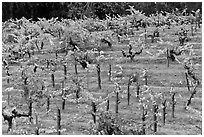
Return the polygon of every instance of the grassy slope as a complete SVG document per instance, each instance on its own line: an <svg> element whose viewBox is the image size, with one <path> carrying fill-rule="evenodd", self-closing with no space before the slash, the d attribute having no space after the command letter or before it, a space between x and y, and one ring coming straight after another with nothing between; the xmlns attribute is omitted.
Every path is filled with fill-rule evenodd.
<svg viewBox="0 0 204 137"><path fill-rule="evenodd" d="M176 99L177 101L174 120L171 117L171 111L169 106L167 111L167 121L165 126L162 126L160 118L159 123L158 134L170 134L168 135L179 134L200 134L200 131L194 126L201 126L202 120L196 113L190 112L183 109L183 106L190 94L188 92L185 83L184 71L183 66L177 63L171 62L169 68L166 67L166 61L162 56L157 58L152 58L147 54L143 52L141 56L136 56L134 62L130 62L130 61L124 58L119 58L123 56L120 51L122 49L127 50L127 46L121 45L114 45L111 55L115 57L114 61L111 63L115 64L119 64L123 67L125 79L121 81L122 89L127 90L127 78L128 74L138 71L141 75L143 67L144 68L150 69L150 76L148 79L148 84L152 86L152 90L155 92L169 92L171 86L175 86L174 90L177 92ZM61 134L87 134L86 130L88 127L88 122L92 120L92 117L90 113L91 107L85 104L81 104L69 103L67 101L65 111L62 111L62 128L67 130ZM46 133L41 132L41 134L55 134L57 133L48 133L48 126L52 129L56 127L56 106L54 102L57 102L58 106L61 106L61 102L60 98L57 99L51 100L51 111L47 114L45 113L46 109L46 104L42 104L39 108L35 103L34 107L39 115L39 123L41 123L41 129L46 128L47 129ZM119 112L122 117L126 119L131 119L139 123L141 122L140 118L141 114L138 107L138 102L136 98L134 93L135 87L131 85L131 102L130 106L127 106L126 95L122 95L121 102L119 106ZM102 79L102 90L97 89L97 75L95 71L89 74L90 78L89 80L90 82L89 87L90 91L97 97L102 96L103 98L106 94L106 92L112 92L114 88L113 84L109 82L107 74L109 65L102 63L102 71L101 75ZM17 107L23 111L26 111L27 104L21 100L20 91L16 91L11 93L11 106L17 104L23 104ZM34 133L31 125L25 124L28 122L27 118L18 118L14 127L14 129L23 129L28 132L28 134ZM201 86L200 86L195 97L192 101L191 107L197 110L202 111L202 99ZM172 35L179 29L176 27L167 31L163 31L161 34L162 39L177 43L178 38ZM192 37L190 42L195 43L201 43L201 31L198 31L196 35ZM57 87L60 87L60 82L63 78L62 68L56 72L55 72L58 85ZM196 73L201 80L202 77L202 66L200 58L196 58L196 62L200 64ZM201 44L196 44L194 47L196 56L201 57L202 55L201 48ZM111 98L110 110L114 112L115 108L115 98L113 95ZM3 130L2 134L6 134L7 124L3 121L2 131ZM84 76L86 72L79 65L79 72L81 76ZM3 85L2 90L9 86L6 83L5 79L2 79ZM42 77L50 82L50 76L43 75L38 72ZM74 73L73 66L68 66L69 73ZM148 49L144 49L156 54L157 49ZM43 58L53 58L54 55L43 55ZM16 66L11 68L12 70L12 74L15 75L16 70ZM2 100L7 100L7 95L3 91L3 96ZM179 59L182 60L186 55L182 55ZM65 85L68 86L69 84L69 78ZM142 32L137 32L136 38ZM113 66L113 71L117 69L113 64ZM156 44L149 43L148 46L154 45ZM142 84L145 82L141 79L140 82ZM5 72L3 70L3 77L5 76ZM165 47L160 47L158 48L162 49ZM138 49L135 47L133 48L136 50ZM41 100L44 102L47 100ZM102 109L104 106L101 106ZM151 134L151 131L148 132Z"/></svg>

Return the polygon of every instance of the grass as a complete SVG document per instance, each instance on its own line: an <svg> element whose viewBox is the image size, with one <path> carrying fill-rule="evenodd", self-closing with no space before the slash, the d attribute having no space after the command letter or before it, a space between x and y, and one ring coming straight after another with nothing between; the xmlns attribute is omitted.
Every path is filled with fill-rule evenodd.
<svg viewBox="0 0 204 137"><path fill-rule="evenodd" d="M120 83L122 90L127 90L128 75L135 72L142 74L142 70L146 67L149 71L148 84L151 88L153 92L160 92L165 93L167 99L170 101L169 90L173 86L176 93L176 101L175 118L171 118L171 109L168 105L167 112L166 125L162 126L161 119L159 116L158 131L156 134L161 135L194 135L201 134L201 131L196 126L202 127L202 119L195 113L184 109L184 105L190 95L187 90L183 66L175 62L170 62L170 67L167 69L166 61L163 55L160 57L152 58L143 52L141 56L136 56L134 62L131 62L127 59L122 57L121 50L127 51L128 46L123 44L115 44L112 51L107 51L115 58L112 62L112 72L119 69L114 65L118 64L122 66L124 72L123 74L124 78ZM80 135L88 134L89 122L92 121L91 110L89 103L74 103L67 100L65 110L62 110L62 122L61 120L62 129L66 130L61 134ZM50 112L46 114L46 99L41 99L39 105L36 101L33 106L34 113L38 114L40 126L40 134L57 134L53 129L56 129L56 120L57 106L61 108L61 98L58 97L50 100ZM141 123L141 112L139 108L138 100L135 96L135 89L134 84L130 87L131 97L130 106L127 106L127 97L125 93L120 94L119 114L122 118L140 123ZM89 91L96 97L100 97L105 98L107 92L110 93L114 90L114 85L108 79L108 64L101 62L101 67L102 89L98 89L97 84L97 74L96 69L89 73ZM28 118L16 118L13 129L17 131L22 131L19 133L13 132L7 133L7 122L2 122L2 134L34 134L35 129L33 124L28 124ZM38 78L47 82L48 86L48 91L58 90L61 91L61 82L63 79L63 66L58 66L57 72L54 72L56 80L56 88L52 89L50 75L45 74L42 70L38 70L37 73ZM2 92L2 100L7 101L7 92L3 91L8 87L13 86L19 88L21 88L16 85L19 79L19 73L16 69L20 66L11 66L10 71L12 74L12 79L10 84L6 84L5 73L3 69L2 74ZM21 91L15 90L10 93L10 107L16 106L19 111L27 112L28 105L22 98ZM202 92L201 85L197 88L197 93L191 103L190 107L202 113ZM178 37L173 35L181 26L177 26L173 28L160 33L163 40L169 40L174 43L178 43L178 41L173 41ZM201 49L201 44L195 44L195 55L198 56L195 60L195 62L201 64L196 71L197 76L201 79L202 66L201 59L202 54ZM74 67L71 62L67 67L68 73L68 78L65 83L65 87L73 87L69 76L74 74ZM195 35L190 37L192 43L201 43L201 31L199 30ZM79 78L80 76L83 80L85 88L86 86L86 71L78 65ZM110 111L114 112L115 108L115 95L110 96ZM36 55L39 59L55 58L54 54L45 54L43 55ZM152 49L148 48L144 49L157 54L157 48ZM160 46L156 43L148 43L148 45L158 46L161 49L166 48ZM143 32L141 30L136 33L135 39ZM188 55L182 55L178 58L182 60ZM104 109L106 105L102 104L99 109ZM140 77L140 84L144 84L144 81ZM147 134L153 134L152 130L148 130ZM29 71L32 71L33 67L31 65ZM135 51L139 48L133 47ZM49 44L44 47L48 48ZM7 102L2 104L5 106ZM58 54L61 56L64 54ZM82 93L81 96L85 96ZM35 121L35 116L33 120ZM25 131L28 133L23 133Z"/></svg>

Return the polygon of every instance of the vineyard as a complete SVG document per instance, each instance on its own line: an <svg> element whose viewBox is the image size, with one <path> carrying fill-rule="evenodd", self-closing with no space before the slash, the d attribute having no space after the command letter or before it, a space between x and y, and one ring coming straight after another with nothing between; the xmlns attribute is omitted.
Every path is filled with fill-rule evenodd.
<svg viewBox="0 0 204 137"><path fill-rule="evenodd" d="M20 135L24 134L29 135L33 134L38 135L81 135L198 135L202 134L202 42L202 35L200 10L194 11L190 14L185 14L186 10L180 11L176 10L171 13L163 12L148 16L130 6L127 10L130 14L124 17L120 16L111 17L107 15L105 20L96 19L84 17L84 19L66 19L52 18L50 19L40 18L36 21L24 18L18 19L11 19L2 23L2 134L16 135Z"/></svg>

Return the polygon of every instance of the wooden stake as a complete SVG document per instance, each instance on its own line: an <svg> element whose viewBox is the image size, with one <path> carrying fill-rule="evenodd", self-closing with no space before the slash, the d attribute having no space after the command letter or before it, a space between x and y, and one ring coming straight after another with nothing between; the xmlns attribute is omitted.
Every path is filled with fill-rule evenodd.
<svg viewBox="0 0 204 137"><path fill-rule="evenodd" d="M59 107L57 110L57 134L60 135L61 134L60 129L61 131L61 113Z"/></svg>
<svg viewBox="0 0 204 137"><path fill-rule="evenodd" d="M6 71L7 77L7 84L11 83L10 82L10 79L9 78L10 74L8 70Z"/></svg>
<svg viewBox="0 0 204 137"><path fill-rule="evenodd" d="M36 54L35 53L34 48L32 51L32 55Z"/></svg>
<svg viewBox="0 0 204 137"><path fill-rule="evenodd" d="M189 106L191 103L192 98L193 98L196 93L196 89L197 85L195 85L193 91L190 96L188 100L187 101L186 106Z"/></svg>
<svg viewBox="0 0 204 137"><path fill-rule="evenodd" d="M65 101L66 101L64 97L64 81L62 81L62 110L66 109L65 108Z"/></svg>
<svg viewBox="0 0 204 137"><path fill-rule="evenodd" d="M64 94L64 81L62 81L62 97Z"/></svg>
<svg viewBox="0 0 204 137"><path fill-rule="evenodd" d="M130 81L130 77L129 75L128 86L127 92L127 96L128 106L130 102L130 88L131 82Z"/></svg>
<svg viewBox="0 0 204 137"><path fill-rule="evenodd" d="M13 125L13 121L12 123L14 117L12 116L11 115L7 121L8 121L8 128L7 133L12 130Z"/></svg>
<svg viewBox="0 0 204 137"><path fill-rule="evenodd" d="M166 52L167 58L167 66L169 69L169 51L167 47L167 54Z"/></svg>
<svg viewBox="0 0 204 137"><path fill-rule="evenodd" d="M145 85L147 85L147 76L145 75L144 79L145 77Z"/></svg>
<svg viewBox="0 0 204 137"><path fill-rule="evenodd" d="M191 35L193 36L194 35L193 32L193 25L191 23Z"/></svg>
<svg viewBox="0 0 204 137"><path fill-rule="evenodd" d="M109 81L111 81L112 74L111 71L111 64L109 64Z"/></svg>
<svg viewBox="0 0 204 137"><path fill-rule="evenodd" d="M89 69L87 69L87 91L89 88Z"/></svg>
<svg viewBox="0 0 204 137"><path fill-rule="evenodd" d="M143 122L142 127L142 132L144 136L146 134L145 129L146 131L146 125L145 120L146 122L147 109L146 111L143 105L142 108L142 124Z"/></svg>
<svg viewBox="0 0 204 137"><path fill-rule="evenodd" d="M136 88L137 92L136 90L137 96L138 100L139 98L140 87L138 83Z"/></svg>
<svg viewBox="0 0 204 137"><path fill-rule="evenodd" d="M75 72L76 76L78 73L77 66L77 62L75 57L75 64L74 62Z"/></svg>
<svg viewBox="0 0 204 137"><path fill-rule="evenodd" d="M56 59L58 58L58 54L56 49L55 53Z"/></svg>
<svg viewBox="0 0 204 137"><path fill-rule="evenodd" d="M118 110L119 98L119 92L116 92L116 105L115 110L116 116L118 114Z"/></svg>
<svg viewBox="0 0 204 137"><path fill-rule="evenodd" d="M119 31L119 27L117 27L117 32L118 44L120 42Z"/></svg>
<svg viewBox="0 0 204 137"><path fill-rule="evenodd" d="M39 135L39 131L38 122L38 115L36 113L36 130L35 131L36 135Z"/></svg>
<svg viewBox="0 0 204 137"><path fill-rule="evenodd" d="M62 96L62 110L66 109L65 108L65 105L66 101Z"/></svg>
<svg viewBox="0 0 204 137"><path fill-rule="evenodd" d="M109 96L107 100L106 111L109 111Z"/></svg>
<svg viewBox="0 0 204 137"><path fill-rule="evenodd" d="M92 102L92 114L94 123L96 123L96 110L97 110L95 102Z"/></svg>
<svg viewBox="0 0 204 137"><path fill-rule="evenodd" d="M187 85L188 90L190 93L190 86L188 78L188 75L186 71L185 74Z"/></svg>
<svg viewBox="0 0 204 137"><path fill-rule="evenodd" d="M58 34L60 40L61 38L61 34L59 29Z"/></svg>
<svg viewBox="0 0 204 137"><path fill-rule="evenodd" d="M107 22L107 30L109 30L109 23L108 18L106 24Z"/></svg>
<svg viewBox="0 0 204 137"><path fill-rule="evenodd" d="M167 106L166 105L166 101L165 99L163 103L162 101L162 114L163 112L162 119L163 125L165 125L166 113L167 115L166 110Z"/></svg>
<svg viewBox="0 0 204 137"><path fill-rule="evenodd" d="M154 37L155 36L151 35L151 42L154 43Z"/></svg>
<svg viewBox="0 0 204 137"><path fill-rule="evenodd" d="M76 92L76 99L80 98L79 97L80 88L78 84L77 87L78 85Z"/></svg>
<svg viewBox="0 0 204 137"><path fill-rule="evenodd" d="M50 101L50 97L48 95L47 100L47 113L49 111Z"/></svg>
<svg viewBox="0 0 204 137"><path fill-rule="evenodd" d="M154 133L158 132L157 131L157 117L158 109L158 105L154 104L153 107L153 122L154 120L153 127Z"/></svg>
<svg viewBox="0 0 204 137"><path fill-rule="evenodd" d="M145 30L145 36L144 34L145 40L145 45L147 43L147 39L146 28Z"/></svg>
<svg viewBox="0 0 204 137"><path fill-rule="evenodd" d="M67 77L67 67L64 63L63 67L64 65L64 79L66 80L67 79L66 75Z"/></svg>
<svg viewBox="0 0 204 137"><path fill-rule="evenodd" d="M125 20L125 28L127 34L129 31L127 25L127 20Z"/></svg>
<svg viewBox="0 0 204 137"><path fill-rule="evenodd" d="M171 97L172 99L172 115L171 115L173 119L175 117L174 113L175 109L175 103L176 105L175 98L175 94L177 93L173 93Z"/></svg>
<svg viewBox="0 0 204 137"><path fill-rule="evenodd" d="M28 112L30 124L32 121L32 102L33 104L32 99L33 98L29 97L29 112Z"/></svg>
<svg viewBox="0 0 204 137"><path fill-rule="evenodd" d="M97 67L98 80L98 86L100 90L102 88L101 83L101 79L100 72L101 74L100 65L98 62L96 67Z"/></svg>
<svg viewBox="0 0 204 137"><path fill-rule="evenodd" d="M44 45L43 40L41 43L41 51L43 49Z"/></svg>
<svg viewBox="0 0 204 137"><path fill-rule="evenodd" d="M48 69L49 67L49 65L50 63L48 59L46 60L47 66Z"/></svg>
<svg viewBox="0 0 204 137"><path fill-rule="evenodd" d="M54 89L55 86L55 78L53 72L51 75L52 85Z"/></svg>

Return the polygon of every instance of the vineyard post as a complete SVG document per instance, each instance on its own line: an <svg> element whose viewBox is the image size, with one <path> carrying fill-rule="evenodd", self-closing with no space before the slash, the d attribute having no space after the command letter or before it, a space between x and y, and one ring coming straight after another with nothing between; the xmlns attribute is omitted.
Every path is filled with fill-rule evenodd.
<svg viewBox="0 0 204 137"><path fill-rule="evenodd" d="M41 50L43 50L44 44L42 40L41 45Z"/></svg>
<svg viewBox="0 0 204 137"><path fill-rule="evenodd" d="M169 69L169 51L168 47L166 52L167 58L167 66Z"/></svg>
<svg viewBox="0 0 204 137"><path fill-rule="evenodd" d="M58 31L58 36L60 40L61 38L61 34L59 29Z"/></svg>
<svg viewBox="0 0 204 137"><path fill-rule="evenodd" d="M8 76L7 80L7 84L9 84L9 75L7 73L7 78Z"/></svg>
<svg viewBox="0 0 204 137"><path fill-rule="evenodd" d="M51 75L52 85L54 89L55 86L55 80L53 72Z"/></svg>
<svg viewBox="0 0 204 137"><path fill-rule="evenodd" d="M116 117L118 114L118 110L119 98L119 92L116 91L116 105L115 109Z"/></svg>
<svg viewBox="0 0 204 137"><path fill-rule="evenodd" d="M128 85L127 94L127 98L128 104L129 106L130 100L130 87L131 83L130 79L131 81L131 76L129 76Z"/></svg>
<svg viewBox="0 0 204 137"><path fill-rule="evenodd" d="M64 81L62 81L62 97L64 94Z"/></svg>
<svg viewBox="0 0 204 137"><path fill-rule="evenodd" d="M43 83L41 90L45 90L45 85Z"/></svg>
<svg viewBox="0 0 204 137"><path fill-rule="evenodd" d="M158 132L157 131L157 117L158 109L158 105L154 104L153 107L153 123L154 121L153 126L154 133Z"/></svg>
<svg viewBox="0 0 204 137"><path fill-rule="evenodd" d="M66 109L65 108L65 101L66 101L64 97L64 81L62 81L62 110Z"/></svg>
<svg viewBox="0 0 204 137"><path fill-rule="evenodd" d="M143 135L147 134L145 133L146 127L145 129L146 124L145 124L147 112L147 109L146 111L143 105L142 108L142 124L143 122L142 127L142 131Z"/></svg>
<svg viewBox="0 0 204 137"><path fill-rule="evenodd" d="M99 89L103 88L101 86L101 74L100 61L98 59L96 67L97 71L98 81L98 85ZM102 55L101 54L99 49L98 52L98 56ZM96 53L95 55L97 55Z"/></svg>
<svg viewBox="0 0 204 137"><path fill-rule="evenodd" d="M47 113L49 111L50 101L50 97L48 95L47 100Z"/></svg>
<svg viewBox="0 0 204 137"><path fill-rule="evenodd" d="M96 123L96 109L97 111L96 106L95 102L92 102L92 114L94 123Z"/></svg>
<svg viewBox="0 0 204 137"><path fill-rule="evenodd" d="M58 54L56 49L55 54L56 60L58 58Z"/></svg>
<svg viewBox="0 0 204 137"><path fill-rule="evenodd" d="M109 111L109 104L110 106L109 101L109 97L107 98L106 111Z"/></svg>
<svg viewBox="0 0 204 137"><path fill-rule="evenodd" d="M139 98L140 87L139 83L137 83L136 88L136 96L139 100Z"/></svg>
<svg viewBox="0 0 204 137"><path fill-rule="evenodd" d="M86 72L87 70L87 91L89 88L89 69L87 68Z"/></svg>
<svg viewBox="0 0 204 137"><path fill-rule="evenodd" d="M67 77L66 79L67 73L67 67L64 63L63 67L64 65L64 78L66 81Z"/></svg>
<svg viewBox="0 0 204 137"><path fill-rule="evenodd" d="M195 28L195 32L197 32L197 22L196 20Z"/></svg>
<svg viewBox="0 0 204 137"><path fill-rule="evenodd" d="M50 63L48 59L46 60L47 68L49 68L49 65Z"/></svg>
<svg viewBox="0 0 204 137"><path fill-rule="evenodd" d="M109 30L109 21L108 18L106 24L107 22L107 30Z"/></svg>
<svg viewBox="0 0 204 137"><path fill-rule="evenodd" d="M166 101L165 99L162 103L162 114L163 112L162 119L163 125L165 125L166 115L167 114L166 111L167 106L166 105Z"/></svg>
<svg viewBox="0 0 204 137"><path fill-rule="evenodd" d="M77 67L77 62L75 57L74 68L75 66L75 74L77 75L78 74Z"/></svg>
<svg viewBox="0 0 204 137"><path fill-rule="evenodd" d="M196 93L196 89L197 85L195 85L193 89L193 91L190 96L188 100L187 99L186 107L185 108L191 104L191 100L194 96Z"/></svg>
<svg viewBox="0 0 204 137"><path fill-rule="evenodd" d="M145 77L145 85L147 85L147 75L145 75L144 79Z"/></svg>
<svg viewBox="0 0 204 137"><path fill-rule="evenodd" d="M35 131L36 135L39 135L39 131L38 122L38 115L36 113L36 130Z"/></svg>
<svg viewBox="0 0 204 137"><path fill-rule="evenodd" d="M80 86L78 82L77 84L76 97L77 100L79 98Z"/></svg>
<svg viewBox="0 0 204 137"><path fill-rule="evenodd" d="M193 32L193 24L191 22L191 35L193 36L194 35Z"/></svg>
<svg viewBox="0 0 204 137"><path fill-rule="evenodd" d="M145 45L147 42L147 36L146 32L147 32L145 28L145 36L144 34L145 40Z"/></svg>
<svg viewBox="0 0 204 137"><path fill-rule="evenodd" d="M36 48L37 46L38 51L40 51L38 44L38 40L36 38L35 42Z"/></svg>
<svg viewBox="0 0 204 137"><path fill-rule="evenodd" d="M130 32L129 31L127 25L128 23L126 18L125 20L125 25L126 33Z"/></svg>
<svg viewBox="0 0 204 137"><path fill-rule="evenodd" d="M11 121L13 121L13 117L11 117L8 121L8 128L7 132L11 131L13 126L13 122Z"/></svg>
<svg viewBox="0 0 204 137"><path fill-rule="evenodd" d="M109 73L108 71L109 77L109 81L111 81L111 75L112 77L111 70L111 64L109 64Z"/></svg>
<svg viewBox="0 0 204 137"><path fill-rule="evenodd" d="M98 86L100 90L101 88L101 78L100 74L101 72L100 67L100 63L97 63L97 67L96 65L97 69L98 79Z"/></svg>
<svg viewBox="0 0 204 137"><path fill-rule="evenodd" d="M202 28L200 26L200 18L198 21L198 28Z"/></svg>
<svg viewBox="0 0 204 137"><path fill-rule="evenodd" d="M171 97L172 101L172 115L171 115L173 119L175 117L174 113L175 109L175 103L176 105L175 98L175 94L177 93L172 93Z"/></svg>
<svg viewBox="0 0 204 137"><path fill-rule="evenodd" d="M62 96L62 110L66 109L65 108L65 101L66 101Z"/></svg>
<svg viewBox="0 0 204 137"><path fill-rule="evenodd" d="M119 27L116 27L117 31L117 32L118 44L120 42L119 31Z"/></svg>
<svg viewBox="0 0 204 137"><path fill-rule="evenodd" d="M57 134L60 135L61 133L60 134L61 126L61 122L60 124L61 120L61 113L59 107L57 110Z"/></svg>
<svg viewBox="0 0 204 137"><path fill-rule="evenodd" d="M7 84L11 83L10 82L10 79L9 78L10 74L8 70L6 71L7 77Z"/></svg>
<svg viewBox="0 0 204 137"><path fill-rule="evenodd" d="M200 17L199 13L201 13L196 11L196 25L195 23L196 27L197 30L197 27L200 28L200 19L199 15Z"/></svg>
<svg viewBox="0 0 204 137"><path fill-rule="evenodd" d="M29 90L27 84L27 78L28 78L27 76L24 80L24 95L25 99L27 99L29 95Z"/></svg>
<svg viewBox="0 0 204 137"><path fill-rule="evenodd" d="M27 50L28 57L31 58L31 54L29 50Z"/></svg>
<svg viewBox="0 0 204 137"><path fill-rule="evenodd" d="M32 99L33 98L29 97L29 112L28 112L30 124L32 121L32 102L33 104Z"/></svg>
<svg viewBox="0 0 204 137"><path fill-rule="evenodd" d="M23 77L24 81L24 85L28 85L27 81L28 77L26 76L27 77Z"/></svg>
<svg viewBox="0 0 204 137"><path fill-rule="evenodd" d="M68 38L66 36L65 42L66 40L65 45L65 56L68 55Z"/></svg>
<svg viewBox="0 0 204 137"><path fill-rule="evenodd" d="M188 75L186 71L185 74L187 85L188 90L190 93L190 87L188 77Z"/></svg>
<svg viewBox="0 0 204 137"><path fill-rule="evenodd" d="M151 42L154 43L154 35L150 35L151 37Z"/></svg>

